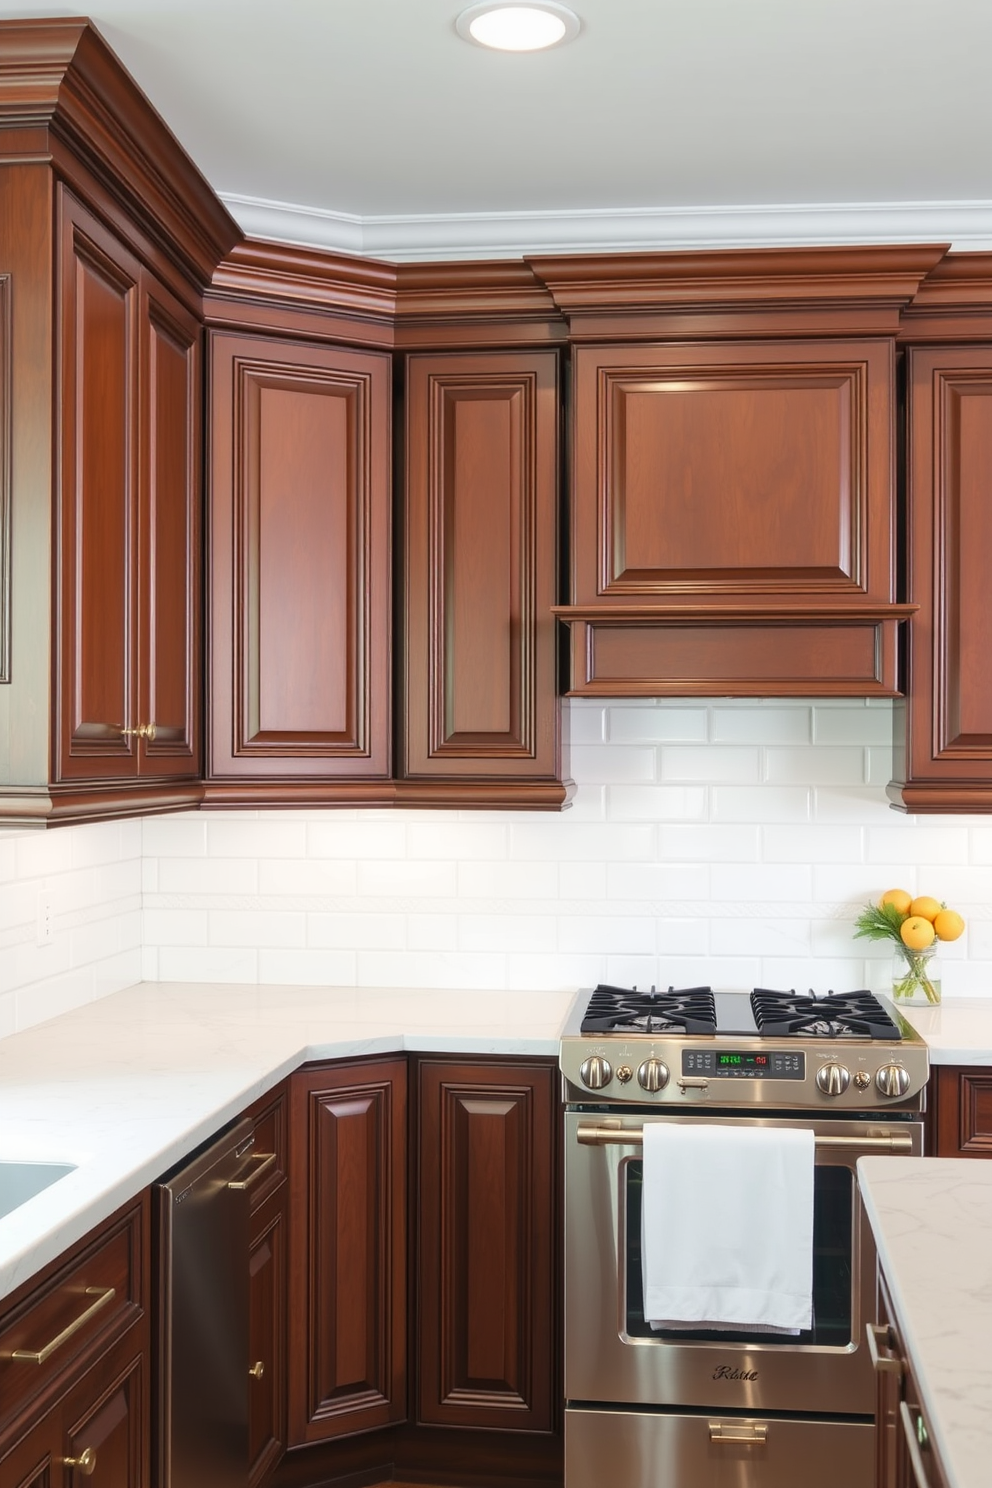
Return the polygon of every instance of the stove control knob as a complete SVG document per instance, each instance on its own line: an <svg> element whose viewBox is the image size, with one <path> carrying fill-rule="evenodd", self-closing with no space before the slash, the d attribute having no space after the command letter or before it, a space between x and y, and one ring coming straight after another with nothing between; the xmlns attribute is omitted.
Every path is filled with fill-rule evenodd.
<svg viewBox="0 0 992 1488"><path fill-rule="evenodd" d="M612 1080L613 1070L608 1060L599 1055L592 1055L581 1064L579 1072L582 1080L587 1087L594 1090L602 1089Z"/></svg>
<svg viewBox="0 0 992 1488"><path fill-rule="evenodd" d="M640 1065L637 1072L638 1083L646 1092L656 1092L664 1088L668 1083L670 1076L669 1068L660 1060L656 1058L649 1058Z"/></svg>
<svg viewBox="0 0 992 1488"><path fill-rule="evenodd" d="M871 1076L866 1070L859 1070L854 1077L854 1083L857 1089L862 1091L867 1089L871 1084Z"/></svg>
<svg viewBox="0 0 992 1488"><path fill-rule="evenodd" d="M821 1092L832 1097L837 1097L844 1093L850 1084L850 1071L845 1067L837 1063L830 1063L823 1065L816 1073L816 1083Z"/></svg>
<svg viewBox="0 0 992 1488"><path fill-rule="evenodd" d="M876 1084L882 1095L896 1098L904 1096L908 1091L911 1081L910 1074L904 1067L890 1063L880 1068L876 1075Z"/></svg>

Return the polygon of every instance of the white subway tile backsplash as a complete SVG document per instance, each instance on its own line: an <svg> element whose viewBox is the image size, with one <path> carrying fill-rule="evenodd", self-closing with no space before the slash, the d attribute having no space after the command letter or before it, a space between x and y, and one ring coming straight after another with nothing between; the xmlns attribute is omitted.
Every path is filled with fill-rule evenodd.
<svg viewBox="0 0 992 1488"><path fill-rule="evenodd" d="M910 817L891 811L884 793L891 769L891 705L884 700L571 700L565 707L577 795L566 813L332 810L190 814L0 836L0 1035L139 979L293 982L396 987L559 989L598 982L797 986L887 985L890 949L853 939L853 920L864 901L895 885L935 894L960 909L970 924L963 939L943 950L946 993L992 996L992 818ZM37 946L39 895L52 899L53 944Z"/></svg>
<svg viewBox="0 0 992 1488"><path fill-rule="evenodd" d="M757 783L760 778L760 750L756 747L736 747L712 745L698 748L684 747L663 747L660 751L659 779L664 782L696 782L709 784L714 782Z"/></svg>

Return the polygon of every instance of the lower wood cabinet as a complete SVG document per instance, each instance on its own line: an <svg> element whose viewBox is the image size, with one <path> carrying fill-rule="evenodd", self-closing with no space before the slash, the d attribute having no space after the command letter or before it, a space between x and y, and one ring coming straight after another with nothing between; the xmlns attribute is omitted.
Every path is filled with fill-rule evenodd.
<svg viewBox="0 0 992 1488"><path fill-rule="evenodd" d="M407 1065L404 1058L350 1063L301 1070L290 1079L290 1152L291 1214L289 1300L289 1440L297 1446L385 1426L406 1418L406 1121Z"/></svg>
<svg viewBox="0 0 992 1488"><path fill-rule="evenodd" d="M289 1184L288 1179L288 1083L284 1083L257 1101L246 1113L254 1122L257 1177L250 1190L249 1286L248 1334L250 1367L248 1380L249 1488L256 1488L267 1479L284 1454L288 1437L287 1394Z"/></svg>
<svg viewBox="0 0 992 1488"><path fill-rule="evenodd" d="M557 1170L556 1154L557 1075L551 1064L421 1060L417 1066L418 1121L417 1316L417 1421L425 1424L551 1433L556 1423L556 1214Z"/></svg>
<svg viewBox="0 0 992 1488"><path fill-rule="evenodd" d="M150 1357L148 1308L148 1199L144 1197L106 1222L37 1280L5 1300L0 1318L0 1485L4 1488L75 1488L84 1481L93 1488L150 1488Z"/></svg>
<svg viewBox="0 0 992 1488"><path fill-rule="evenodd" d="M883 1274L879 1271L876 1305L877 1322L872 1331L872 1352L876 1362L876 1463L875 1488L948 1488L948 1482L930 1436L918 1386L901 1338L898 1323Z"/></svg>
<svg viewBox="0 0 992 1488"><path fill-rule="evenodd" d="M992 1158L992 1069L975 1066L952 1066L942 1065L932 1068L929 1088L930 1108L928 1114L928 1146L930 1154L945 1157Z"/></svg>

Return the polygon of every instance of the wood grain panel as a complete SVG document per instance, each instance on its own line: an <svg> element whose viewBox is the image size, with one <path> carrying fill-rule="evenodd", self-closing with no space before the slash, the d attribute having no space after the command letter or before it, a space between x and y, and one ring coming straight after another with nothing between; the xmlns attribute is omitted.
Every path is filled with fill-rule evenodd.
<svg viewBox="0 0 992 1488"><path fill-rule="evenodd" d="M59 498L60 620L62 641L60 778L124 776L137 772L138 748L120 732L134 717L136 609L136 463L138 319L138 263L66 193L62 196L62 377L63 455Z"/></svg>
<svg viewBox="0 0 992 1488"><path fill-rule="evenodd" d="M200 474L200 330L195 320L147 274L142 274L142 497L140 510L141 552L142 680L138 722L155 725L156 738L142 743L143 775L199 775L199 757L199 598L201 537Z"/></svg>
<svg viewBox="0 0 992 1488"><path fill-rule="evenodd" d="M210 769L215 776L381 777L389 774L390 685L389 362L381 355L220 336L213 341L212 380L211 604L214 640L210 684Z"/></svg>
<svg viewBox="0 0 992 1488"><path fill-rule="evenodd" d="M550 1431L553 1426L554 1374L554 1072L549 1068L494 1064L462 1065L424 1061L420 1067L418 1421L427 1424L495 1428L514 1431Z"/></svg>
<svg viewBox="0 0 992 1488"><path fill-rule="evenodd" d="M992 1158L992 1070L976 1067L937 1066L931 1073L933 1115L932 1130L936 1140L936 1156L943 1157Z"/></svg>
<svg viewBox="0 0 992 1488"><path fill-rule="evenodd" d="M733 603L803 596L852 604L894 601L893 350L889 341L746 343L722 345L578 347L576 354L573 595L576 605L650 602L670 609L701 596Z"/></svg>
<svg viewBox="0 0 992 1488"><path fill-rule="evenodd" d="M249 1355L252 1369L262 1366L260 1378L252 1374L246 1383L249 1394L249 1484L254 1488L264 1480L283 1453L287 1437L286 1404L286 1357L288 1282L286 1192L286 1184L253 1219L249 1263Z"/></svg>
<svg viewBox="0 0 992 1488"><path fill-rule="evenodd" d="M909 598L920 606L909 630L907 702L898 719L906 738L897 740L896 779L888 792L896 803L914 811L966 809L969 801L978 809L988 809L992 784L992 618L988 601L988 553L992 548L992 346L913 349L909 355L909 410L910 450L908 502Z"/></svg>
<svg viewBox="0 0 992 1488"><path fill-rule="evenodd" d="M401 1060L302 1072L291 1083L293 1213L307 1222L294 1221L289 1372L291 1444L321 1440L402 1420L405 1415L405 1168L406 1066Z"/></svg>
<svg viewBox="0 0 992 1488"><path fill-rule="evenodd" d="M12 351L10 309L10 274L0 274L0 685L11 681L10 659L11 651L11 557L10 548L12 442L13 414Z"/></svg>
<svg viewBox="0 0 992 1488"><path fill-rule="evenodd" d="M661 622L573 621L571 628L572 662L571 695L864 696L894 696L898 688L896 622L864 619L858 624L849 615L818 623L798 615L763 623L749 616L736 615L695 624L666 615Z"/></svg>
<svg viewBox="0 0 992 1488"><path fill-rule="evenodd" d="M407 455L405 625L405 774L409 777L469 776L554 777L559 767L553 616L556 568L557 435L555 405L558 366L554 352L409 357L407 369Z"/></svg>
<svg viewBox="0 0 992 1488"><path fill-rule="evenodd" d="M96 1466L86 1480L94 1488L143 1488L148 1481L146 1464L149 1450L150 1417L146 1410L148 1359L140 1354L131 1358L123 1368L114 1370L110 1359L103 1361L87 1375L63 1406L65 1456L78 1457L89 1447L95 1454Z"/></svg>

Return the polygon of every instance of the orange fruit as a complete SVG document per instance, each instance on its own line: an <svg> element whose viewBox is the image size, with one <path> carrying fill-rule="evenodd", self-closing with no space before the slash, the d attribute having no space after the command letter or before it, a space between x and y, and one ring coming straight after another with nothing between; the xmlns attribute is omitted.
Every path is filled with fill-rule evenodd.
<svg viewBox="0 0 992 1488"><path fill-rule="evenodd" d="M890 889L883 894L879 902L880 908L891 904L900 914L908 914L913 898L907 891L900 889Z"/></svg>
<svg viewBox="0 0 992 1488"><path fill-rule="evenodd" d="M950 909L942 909L936 916L933 922L934 929L938 938L943 941L954 941L961 936L965 928L965 922L960 914Z"/></svg>
<svg viewBox="0 0 992 1488"><path fill-rule="evenodd" d="M916 915L906 919L901 926L900 935L905 945L910 949L916 951L923 951L933 944L936 936L933 924L930 919Z"/></svg>
<svg viewBox="0 0 992 1488"><path fill-rule="evenodd" d="M942 907L939 901L930 896L921 896L914 899L909 908L910 916L919 917L933 922Z"/></svg>

